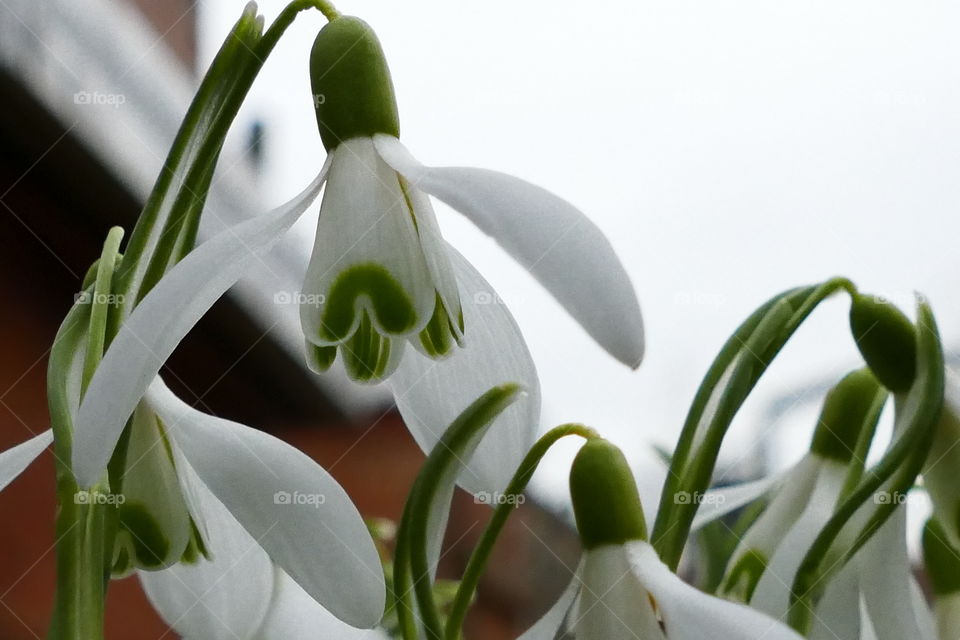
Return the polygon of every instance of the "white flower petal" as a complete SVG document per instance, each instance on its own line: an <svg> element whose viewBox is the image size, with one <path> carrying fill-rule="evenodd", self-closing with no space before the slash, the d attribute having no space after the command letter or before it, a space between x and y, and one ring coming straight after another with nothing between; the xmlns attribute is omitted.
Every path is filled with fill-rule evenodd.
<svg viewBox="0 0 960 640"><path fill-rule="evenodd" d="M563 637L574 617L578 597L582 587L581 576L582 564L577 569L570 583L553 606L517 640L554 640L558 637Z"/></svg>
<svg viewBox="0 0 960 640"><path fill-rule="evenodd" d="M750 603L752 607L778 618L785 618L788 611L792 584L803 559L819 533L832 515L846 478L848 466L832 460L823 460L814 488L804 509L787 533L778 541L778 545L757 585Z"/></svg>
<svg viewBox="0 0 960 640"><path fill-rule="evenodd" d="M720 487L707 491L699 502L699 506L691 528L692 532L758 499L775 488L783 479L783 475L778 474L752 481L728 486Z"/></svg>
<svg viewBox="0 0 960 640"><path fill-rule="evenodd" d="M256 640L314 640L318 639L343 640L389 640L390 636L380 629L358 629L350 626L338 619L309 596L297 583L281 570L277 568L273 596L266 619L256 636Z"/></svg>
<svg viewBox="0 0 960 640"><path fill-rule="evenodd" d="M0 491L4 488L26 469L53 441L53 433L50 429L28 440L0 453Z"/></svg>
<svg viewBox="0 0 960 640"><path fill-rule="evenodd" d="M861 637L861 623L859 575L856 563L850 562L831 579L816 609L809 636L810 640L828 640L847 639L856 640Z"/></svg>
<svg viewBox="0 0 960 640"><path fill-rule="evenodd" d="M632 640L639 638L646 640L667 639L661 629L647 591L631 569L631 551L625 545L609 545L590 550L584 553L581 574L582 586L577 610L571 624L575 638L585 640Z"/></svg>
<svg viewBox="0 0 960 640"><path fill-rule="evenodd" d="M417 223L417 230L423 250L424 256L436 289L446 308L452 326L459 328L459 319L461 312L461 305L456 275L451 264L446 242L443 237L430 200L423 192L411 185L405 178L401 178L405 187L405 191L411 203Z"/></svg>
<svg viewBox="0 0 960 640"><path fill-rule="evenodd" d="M385 590L379 557L365 524L347 494L325 470L297 449L266 433L194 410L175 397L158 378L146 396L169 430L171 436L201 480L266 551L274 563L284 570L313 597L346 622L359 627L373 627L383 613Z"/></svg>
<svg viewBox="0 0 960 640"><path fill-rule="evenodd" d="M900 506L858 552L852 561L860 565L862 598L878 640L902 640L906 638L921 640L934 640L931 636L923 634L925 630L929 633L928 625L922 619L929 616L924 602L919 610L915 609L915 596L910 586L911 565L908 555L906 539L906 507Z"/></svg>
<svg viewBox="0 0 960 640"><path fill-rule="evenodd" d="M354 332L360 321L360 310L365 310L380 333L401 336L419 331L429 320L435 304L436 294L407 200L401 188L399 175L380 159L369 138L355 138L340 145L331 154L333 158L321 208L313 251L302 289L306 303L301 305L301 322L306 339L318 345L338 344ZM382 280L368 281L371 277L360 277L355 284L348 285L341 278L345 271L354 267L375 267L399 288L397 301L385 298L384 294L391 291ZM380 287L375 298L368 292L371 286Z"/></svg>
<svg viewBox="0 0 960 640"><path fill-rule="evenodd" d="M252 638L266 616L274 581L273 567L266 553L216 498L196 479L193 471L182 465L178 469L184 482L191 484L207 526L207 545L212 557L210 562L202 558L194 565L178 564L162 571L139 572L140 580L149 599L162 618L187 640L247 640Z"/></svg>
<svg viewBox="0 0 960 640"><path fill-rule="evenodd" d="M636 542L627 544L634 574L647 591L653 596L661 613L667 637L671 640L702 640L707 637L713 640L800 640L801 636L784 624L748 607L708 595L689 585L674 574L660 560L652 546L644 542Z"/></svg>
<svg viewBox="0 0 960 640"><path fill-rule="evenodd" d="M416 441L425 452L431 451L446 429L463 410L489 389L500 384L515 382L525 386L526 395L518 399L500 415L489 429L459 480L461 486L474 493L503 491L535 439L539 427L540 391L535 366L516 323L491 287L461 255L450 247L450 256L462 293L466 331L465 345L443 360L436 361L414 352L408 353L389 382L399 410Z"/></svg>
<svg viewBox="0 0 960 640"><path fill-rule="evenodd" d="M433 168L421 165L395 137L379 134L374 137L378 152L385 161L418 188L442 200L466 216L480 229L491 236L544 286L603 348L620 361L632 367L639 366L644 350L643 324L638 302L631 282L608 240L596 226L575 207L550 192L512 176L488 170L458 167Z"/></svg>
<svg viewBox="0 0 960 640"><path fill-rule="evenodd" d="M168 272L135 309L113 340L90 383L76 418L73 448L73 469L80 486L87 487L96 482L106 467L127 420L161 367L182 339L211 306L280 238L315 199L321 188L326 174L326 165L308 188L291 201L272 211L241 223L216 235L199 246Z"/></svg>

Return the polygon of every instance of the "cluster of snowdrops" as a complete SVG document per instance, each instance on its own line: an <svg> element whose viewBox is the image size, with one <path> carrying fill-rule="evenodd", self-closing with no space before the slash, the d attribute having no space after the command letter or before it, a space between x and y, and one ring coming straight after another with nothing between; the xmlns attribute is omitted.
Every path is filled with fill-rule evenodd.
<svg viewBox="0 0 960 640"><path fill-rule="evenodd" d="M622 452L591 427L567 423L540 435L538 377L519 328L504 305L477 303L496 296L489 284L441 235L430 197L444 201L492 237L554 296L600 347L628 367L639 367L644 351L643 324L633 287L607 239L578 209L546 190L493 170L423 166L401 145L397 107L386 59L371 27L319 0L296 0L267 29L253 4L243 12L203 79L145 207L125 245L123 229L111 229L52 345L48 374L51 429L0 455L0 489L52 443L57 472L57 582L49 637L67 640L102 639L105 595L111 580L137 574L157 611L182 637L200 640L331 638L458 639L491 550L543 455L562 437L583 441L570 469L570 495L583 554L570 586L521 638L634 639L956 639L960 633L960 493L953 473L960 465L960 398L945 367L936 321L928 303L918 299L913 319L842 278L784 291L753 311L720 349L694 398L674 450L654 521L646 522L636 483ZM176 397L158 375L165 361L193 325L322 195L315 245L302 288L312 302L300 308L306 360L318 375L338 365L357 383L388 383L413 437L427 455L391 544L383 545L336 481L305 454L264 432L198 411ZM204 201L227 131L264 61L289 25L304 10L320 10L327 19L310 53L311 88L326 159L312 183L291 202L195 243ZM828 392L808 450L788 471L742 485L710 486L721 443L741 405L782 347L820 302L834 294L850 297L849 329L865 362ZM456 486L477 494L502 496L452 593L439 594L434 577L451 499ZM935 510L922 535L928 591L917 584L908 552L905 495L927 491ZM874 441L886 404L896 415L889 442ZM693 539L701 553L683 553ZM879 462L864 463L872 449Z"/></svg>

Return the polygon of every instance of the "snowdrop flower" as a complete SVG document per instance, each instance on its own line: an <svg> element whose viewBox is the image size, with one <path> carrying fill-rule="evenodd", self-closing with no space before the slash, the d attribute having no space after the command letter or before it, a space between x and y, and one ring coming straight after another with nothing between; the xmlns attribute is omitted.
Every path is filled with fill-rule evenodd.
<svg viewBox="0 0 960 640"><path fill-rule="evenodd" d="M568 636L582 640L700 640L707 638L738 640L798 640L800 636L785 625L748 607L708 595L685 583L663 563L647 540L646 527L635 482L624 457L616 447L600 439L593 439L582 447L571 468L570 486L576 520L584 551L574 582L550 612L522 636L521 640L549 639Z"/></svg>
<svg viewBox="0 0 960 640"><path fill-rule="evenodd" d="M804 555L832 514L845 485L862 425L874 406L881 387L868 368L864 368L847 375L826 397L808 453L780 480L779 488L762 514L741 539L729 563L719 592L725 597L750 604L774 616L784 615L788 607L790 587Z"/></svg>
<svg viewBox="0 0 960 640"><path fill-rule="evenodd" d="M288 573L278 567L255 539L193 473L185 473L184 480L192 489L204 517L211 560L189 564L181 563L161 571L140 571L139 576L149 600L165 621L187 640L306 640L316 638L336 638L340 640L389 640L381 630L357 629L340 620L308 594Z"/></svg>
<svg viewBox="0 0 960 640"><path fill-rule="evenodd" d="M331 160L313 252L303 289L302 326L317 368L329 366L339 349L349 374L359 381L387 378L398 364L406 341L433 358L445 355L468 339L472 328L465 323L462 311L463 299L428 194L450 204L496 240L548 289L604 348L629 366L637 367L643 355L643 332L639 308L631 284L607 239L581 212L555 195L514 177L487 170L463 168L427 168L416 161L399 141L399 122L393 86L385 58L373 29L356 17L336 17L318 34L311 56L311 74L319 131Z"/></svg>
<svg viewBox="0 0 960 640"><path fill-rule="evenodd" d="M957 640L960 636L960 549L951 543L943 526L935 519L931 519L925 527L923 535L923 545L925 565L935 599L934 606L938 640Z"/></svg>
<svg viewBox="0 0 960 640"><path fill-rule="evenodd" d="M480 393L504 381L523 384L529 395L503 415L479 449L464 484L490 492L503 489L532 440L539 421L539 391L536 371L517 326L488 283L440 237L427 194L432 194L464 213L530 270L604 348L630 366L638 366L643 353L643 329L638 303L626 273L603 234L574 207L540 188L494 171L459 168L429 168L418 165L400 145L393 89L380 46L370 28L357 18L337 17L320 32L311 59L318 120L328 156L316 179L292 201L214 236L196 248L164 276L124 321L91 381L77 417L73 468L84 487L94 483L106 465L127 421L156 374L182 338L222 294L285 233L325 188L317 240L303 290L302 319L312 368L328 368L338 351L353 378L372 381L390 377L399 407L419 444L428 451L439 438L439 431ZM407 341L421 351L400 358Z"/></svg>
<svg viewBox="0 0 960 640"><path fill-rule="evenodd" d="M380 560L365 524L346 493L327 472L299 450L259 430L204 414L184 404L157 378L134 412L120 485L111 487L120 525L114 552L114 575L124 575L134 569L159 570L181 562L208 564L200 555L216 557L217 549L206 545L208 519L218 524L228 512L255 542L256 553L267 557L312 598L343 620L358 627L372 627L382 615L385 593ZM213 502L223 505L210 512L205 508ZM216 498L197 497L206 491Z"/></svg>

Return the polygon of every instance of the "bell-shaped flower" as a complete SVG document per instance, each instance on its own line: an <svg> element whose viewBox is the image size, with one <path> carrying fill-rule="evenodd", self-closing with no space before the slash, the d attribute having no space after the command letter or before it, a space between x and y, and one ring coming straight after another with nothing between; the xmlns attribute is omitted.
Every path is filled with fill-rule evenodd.
<svg viewBox="0 0 960 640"><path fill-rule="evenodd" d="M306 640L316 638L334 638L346 640L388 640L383 631L355 628L337 618L313 598L282 569L275 564L257 541L189 469L183 476L184 483L190 486L204 517L206 536L211 560L177 564L160 571L140 571L139 577L149 599L162 618L186 640Z"/></svg>
<svg viewBox="0 0 960 640"><path fill-rule="evenodd" d="M801 636L782 623L751 608L706 594L684 582L663 563L647 539L646 526L635 481L620 450L605 441L595 438L582 447L571 468L570 486L576 520L584 550L573 584L550 612L522 636L520 640L534 640L571 637L583 640L701 640L706 637L721 640L798 640Z"/></svg>
<svg viewBox="0 0 960 640"><path fill-rule="evenodd" d="M832 515L848 481L848 473L864 461L853 459L861 430L876 413L879 385L867 368L847 375L827 396L809 452L786 473L766 480L710 491L695 521L695 529L764 495L769 499L765 508L739 541L729 561L718 594L749 605L778 619L787 615L794 578L807 551ZM892 640L898 638L932 639L932 627L928 611L911 572L906 540L906 510L902 504L830 581L814 613L812 627L808 637L821 640L836 638ZM873 500L902 502L903 496L877 493Z"/></svg>
<svg viewBox="0 0 960 640"><path fill-rule="evenodd" d="M425 167L415 160L399 141L399 121L391 76L379 42L372 29L359 18L341 16L332 20L318 34L311 55L311 75L318 126L331 163L314 248L303 289L301 320L314 367L328 367L338 347L349 374L360 381L385 379L397 365L406 340L431 357L444 356L469 337L471 331L462 314L463 299L428 194L452 206L493 237L549 290L600 345L629 366L637 367L643 355L643 328L635 294L626 273L603 234L576 208L551 193L514 177L483 169Z"/></svg>
<svg viewBox="0 0 960 640"><path fill-rule="evenodd" d="M832 514L849 475L862 425L871 411L880 387L868 368L847 375L827 396L808 452L779 480L766 508L741 539L728 563L719 591L726 598L746 603L775 616L784 615L788 609L790 588L804 555ZM738 502L713 499L706 502L722 505L725 510L733 509ZM708 515L703 514L696 522L700 525ZM720 489L719 494L731 491Z"/></svg>
<svg viewBox="0 0 960 640"><path fill-rule="evenodd" d="M87 498L108 501L117 507L119 524L113 560L114 575L124 575L135 569L157 570L183 563L199 565L198 572L210 571L205 555L216 561L218 550L208 545L209 521L221 527L224 509L255 542L256 553L268 558L308 595L346 623L367 629L380 621L386 596L380 559L365 524L347 494L327 472L299 450L259 430L199 412L178 399L157 376L134 412L123 458L123 470L111 488L112 496ZM206 491L216 498L203 498ZM211 516L208 505L216 504Z"/></svg>

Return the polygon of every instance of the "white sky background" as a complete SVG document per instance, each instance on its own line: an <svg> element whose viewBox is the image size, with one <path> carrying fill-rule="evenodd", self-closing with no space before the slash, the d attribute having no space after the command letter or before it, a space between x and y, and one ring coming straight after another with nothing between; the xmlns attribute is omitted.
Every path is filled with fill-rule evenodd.
<svg viewBox="0 0 960 640"><path fill-rule="evenodd" d="M622 446L640 471L655 476L645 442L672 445L697 385L725 338L762 301L782 290L842 273L866 290L887 295L910 308L913 289L930 297L948 346L960 344L960 305L956 253L960 196L960 42L956 36L960 7L952 3L860 2L501 2L340 0L338 9L369 21L382 39L397 89L403 142L426 164L479 166L508 172L549 188L580 207L608 234L635 283L647 327L647 357L639 371L630 373L597 348L551 298L492 242L446 206L436 203L443 232L497 288L523 329L540 370L546 427L569 421L586 422ZM244 115L265 119L269 138L266 202L281 202L300 190L315 174L324 157L310 102L307 56L322 17L300 17L263 70ZM724 461L760 460L757 434L769 429L764 415L771 400L803 385L839 375L860 363L846 328L847 301L838 299L819 310L768 372L728 438ZM204 0L202 14L202 65L206 65L244 5L238 0ZM541 492L564 501L569 450L553 456L537 480ZM795 458L805 449L815 411L808 422L795 427L768 456L778 465ZM259 3L269 22L285 3L272 0ZM306 252L315 221L300 225Z"/></svg>

